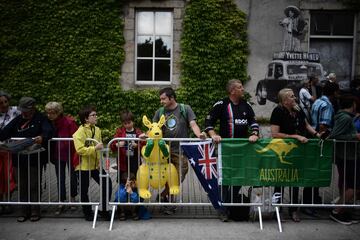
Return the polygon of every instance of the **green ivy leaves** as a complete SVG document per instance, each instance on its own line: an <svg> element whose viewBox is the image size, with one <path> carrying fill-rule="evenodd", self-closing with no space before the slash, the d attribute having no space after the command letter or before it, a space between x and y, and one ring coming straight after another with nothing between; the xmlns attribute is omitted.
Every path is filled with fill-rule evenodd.
<svg viewBox="0 0 360 240"><path fill-rule="evenodd" d="M120 70L125 58L123 30L124 26L122 12L123 0L90 1L82 0L34 0L14 1L0 0L0 89L5 90L13 95L13 105L23 96L32 96L37 100L39 109L43 110L45 104L49 101L59 101L63 103L66 113L76 116L81 106L92 103L96 105L99 116L99 125L102 129L105 142L110 139L119 125L119 110L130 109L136 118L135 125L142 128L141 117L146 114L150 119L160 104L157 90L152 89L133 91L122 91L119 81L121 74ZM246 25L245 16L231 0L193 0L187 3L181 41L182 53L181 86L177 91L178 101L190 104L197 115L200 126L203 126L205 115L215 100L225 95L225 84L231 78L238 78L246 81L247 48Z"/></svg>
<svg viewBox="0 0 360 240"><path fill-rule="evenodd" d="M184 29L181 41L182 51L182 70L181 79L182 87L180 96L194 108L199 120L202 125L207 112L216 100L226 95L225 88L227 81L233 78L237 78L246 83L246 69L248 50L247 46L246 23L245 14L239 10L232 0L192 0L186 9L183 29Z"/></svg>

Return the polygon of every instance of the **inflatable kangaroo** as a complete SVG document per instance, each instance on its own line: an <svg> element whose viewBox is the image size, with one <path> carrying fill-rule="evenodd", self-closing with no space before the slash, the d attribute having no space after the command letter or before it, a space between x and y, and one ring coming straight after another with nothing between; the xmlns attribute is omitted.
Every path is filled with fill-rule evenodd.
<svg viewBox="0 0 360 240"><path fill-rule="evenodd" d="M169 186L169 193L175 195L179 194L179 183L178 174L176 169L174 165L168 162L169 152L169 147L162 138L162 132L161 128L165 122L165 117L163 114L158 122L151 123L146 116L143 116L143 124L149 129L148 134L149 139L147 141L146 145L142 148L141 153L144 159L144 163L139 166L137 173L137 184L140 197L144 199L148 199L152 196L148 189L150 185L153 189L159 189L165 186L166 182L167 182Z"/></svg>

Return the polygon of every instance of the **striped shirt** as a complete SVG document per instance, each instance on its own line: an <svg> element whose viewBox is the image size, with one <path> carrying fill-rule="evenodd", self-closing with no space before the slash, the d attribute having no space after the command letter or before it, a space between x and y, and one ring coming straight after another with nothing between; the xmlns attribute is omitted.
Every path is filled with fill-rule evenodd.
<svg viewBox="0 0 360 240"><path fill-rule="evenodd" d="M333 121L334 113L335 115L334 109L328 97L326 96L322 96L314 102L311 109L312 127L318 131L319 131L319 128L320 124L326 125L327 127L331 129L332 128L334 123Z"/></svg>

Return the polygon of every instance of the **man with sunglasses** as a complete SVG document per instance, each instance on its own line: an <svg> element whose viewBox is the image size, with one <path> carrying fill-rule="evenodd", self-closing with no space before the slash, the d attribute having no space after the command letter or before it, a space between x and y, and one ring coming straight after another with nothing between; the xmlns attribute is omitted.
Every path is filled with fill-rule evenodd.
<svg viewBox="0 0 360 240"><path fill-rule="evenodd" d="M39 148L47 149L48 140L53 136L53 129L46 116L36 110L36 102L34 98L30 97L22 97L19 102L18 108L22 114L15 118L2 129L0 131L0 142L12 138L32 138ZM43 151L39 154L40 151L30 151L25 154L20 154L13 156L13 163L16 168L18 188L20 195L19 202L38 202L41 195L41 177L42 168L46 162L47 155L47 151ZM30 218L30 221L38 221L40 218L40 209L39 205L26 205L21 208L20 215L17 220L19 222L23 222Z"/></svg>

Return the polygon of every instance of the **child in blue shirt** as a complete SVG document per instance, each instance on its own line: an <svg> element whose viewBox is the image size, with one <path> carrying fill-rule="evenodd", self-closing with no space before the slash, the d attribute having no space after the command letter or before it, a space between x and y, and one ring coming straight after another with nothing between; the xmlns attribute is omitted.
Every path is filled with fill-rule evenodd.
<svg viewBox="0 0 360 240"><path fill-rule="evenodd" d="M118 191L115 194L115 202L119 202L123 203L127 202L136 203L140 201L139 196L137 191L136 180L135 175L131 172L129 178L127 173L124 173L121 177L121 179ZM134 206L127 207L123 206L119 206L119 210L118 211L119 215L119 219L122 221L126 220L126 212L129 211L133 220L139 220L138 209L138 207Z"/></svg>

